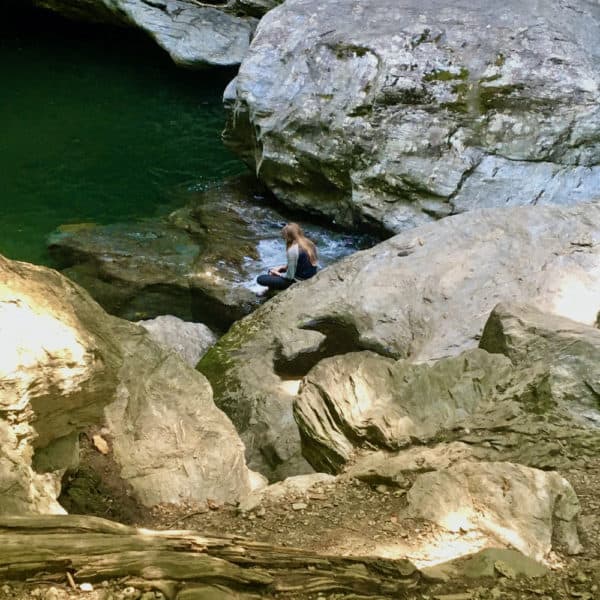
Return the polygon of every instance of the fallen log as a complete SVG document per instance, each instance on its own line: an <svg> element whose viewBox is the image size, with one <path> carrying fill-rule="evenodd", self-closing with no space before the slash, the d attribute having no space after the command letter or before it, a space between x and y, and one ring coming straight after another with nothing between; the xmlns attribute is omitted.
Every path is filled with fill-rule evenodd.
<svg viewBox="0 0 600 600"><path fill-rule="evenodd" d="M68 576L79 583L117 579L140 583L148 589L159 588L169 599L180 600L201 596L200 589L221 589L237 598L276 595L280 597L333 592L351 594L353 598L405 598L418 584L421 575L410 561L365 557L343 557L318 554L307 550L274 546L234 536L217 537L186 530L157 531L131 527L95 517L71 515L57 516L22 516L0 517L0 581L66 581Z"/></svg>

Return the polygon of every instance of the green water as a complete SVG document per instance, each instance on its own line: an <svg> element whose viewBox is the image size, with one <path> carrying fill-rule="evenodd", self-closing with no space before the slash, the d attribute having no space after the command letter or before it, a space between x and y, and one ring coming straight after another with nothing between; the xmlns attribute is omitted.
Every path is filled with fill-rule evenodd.
<svg viewBox="0 0 600 600"><path fill-rule="evenodd" d="M220 136L224 120L221 98L225 85L235 75L231 72L197 72L179 70L147 37L121 30L71 23L43 12L20 13L4 16L0 28L0 194L0 253L12 258L48 265L45 240L48 234L61 224L86 222L111 223L164 213L185 202L185 195L243 170L243 166L221 145Z"/></svg>

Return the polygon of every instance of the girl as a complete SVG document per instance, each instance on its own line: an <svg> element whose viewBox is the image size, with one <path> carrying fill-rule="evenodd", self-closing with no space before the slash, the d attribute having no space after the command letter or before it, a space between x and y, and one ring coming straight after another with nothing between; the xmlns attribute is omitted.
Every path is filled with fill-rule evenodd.
<svg viewBox="0 0 600 600"><path fill-rule="evenodd" d="M315 244L305 236L300 226L295 223L289 223L283 227L281 234L286 244L287 264L270 269L267 275L262 275L257 278L258 283L272 290L280 290L285 289L295 282L307 279L315 275L317 271L317 250Z"/></svg>

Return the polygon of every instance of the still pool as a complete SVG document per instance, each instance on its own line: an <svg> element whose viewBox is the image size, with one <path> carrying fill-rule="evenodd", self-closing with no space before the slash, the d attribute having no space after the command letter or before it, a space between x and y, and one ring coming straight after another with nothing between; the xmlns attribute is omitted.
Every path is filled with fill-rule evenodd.
<svg viewBox="0 0 600 600"><path fill-rule="evenodd" d="M107 224L161 214L184 203L187 191L192 193L245 169L223 146L219 138L225 119L220 97L234 71L184 71L175 67L168 57L145 36L130 31L68 22L43 11L15 9L4 14L0 27L0 126L0 252L10 258L49 265L45 237L61 224L89 222Z"/></svg>

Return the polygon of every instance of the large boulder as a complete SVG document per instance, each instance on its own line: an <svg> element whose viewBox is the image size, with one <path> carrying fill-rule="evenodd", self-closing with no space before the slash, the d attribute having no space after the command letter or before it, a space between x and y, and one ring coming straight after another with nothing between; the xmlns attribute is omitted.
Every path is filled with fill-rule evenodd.
<svg viewBox="0 0 600 600"><path fill-rule="evenodd" d="M397 450L415 443L427 443L465 423L472 414L488 410L497 403L496 387L509 379L510 361L504 357L473 349L455 357L443 359L431 366L425 364L415 365L405 360L395 361L371 352L350 353L323 360L310 371L303 381L301 391L294 404L294 414L300 429L304 455L316 470L338 473L353 455L356 447L377 447L389 450Z"/></svg>
<svg viewBox="0 0 600 600"><path fill-rule="evenodd" d="M486 319L499 301L530 302L546 312L562 315L592 325L600 306L598 222L600 218L600 203L591 203L568 207L522 207L476 211L444 219L399 235L371 249L353 255L328 268L309 281L287 290L236 325L198 363L213 385L216 403L231 417L245 441L251 464L273 478L292 474L300 466L300 440L291 409L301 378L324 357L367 349L396 359L429 362L477 347Z"/></svg>
<svg viewBox="0 0 600 600"><path fill-rule="evenodd" d="M343 224L369 223L395 232L456 212L479 207L549 203L570 204L590 198L600 188L600 89L600 4L584 0L540 3L484 0L469 6L442 0L334 0L288 0L262 18L249 51L223 99L231 112L224 138L282 201L328 216Z"/></svg>
<svg viewBox="0 0 600 600"><path fill-rule="evenodd" d="M562 545L571 553L578 553L582 549L577 535L576 520L580 507L576 494L570 484L560 475L509 463L498 462L492 463L463 462L444 470L419 475L407 495L410 513L414 516L432 521L449 531L468 534L474 531L485 537L490 545L508 545L537 560L545 560L553 547L553 540Z"/></svg>
<svg viewBox="0 0 600 600"><path fill-rule="evenodd" d="M542 312L536 307L502 303L495 308L485 326L479 346L489 352L504 354L517 365L531 365L543 374L543 388L553 407L562 407L573 421L600 426L600 329L559 316Z"/></svg>
<svg viewBox="0 0 600 600"><path fill-rule="evenodd" d="M159 0L155 2L145 2L141 0L79 0L75 2L68 0L34 0L35 4L55 11L74 19L137 27L146 32L168 53L176 64L190 68L199 68L209 66L234 66L240 63L248 48L257 20L248 16L239 16L225 11L220 7L188 0Z"/></svg>
<svg viewBox="0 0 600 600"><path fill-rule="evenodd" d="M143 503L215 500L236 501L251 490L251 474L244 463L244 448L231 423L213 404L210 385L202 375L184 363L176 354L160 349L142 327L107 315L84 291L58 273L46 268L10 261L0 256L0 326L3 342L0 358L0 437L0 512L58 512L62 510L56 501L63 471L73 467L78 433L91 426L105 427L118 473L129 484Z"/></svg>
<svg viewBox="0 0 600 600"><path fill-rule="evenodd" d="M341 470L360 448L379 448L390 451L410 446L458 438L479 449L479 456L489 455L543 467L562 466L569 461L594 456L599 448L600 407L598 386L600 381L600 330L556 315L543 313L531 306L501 304L495 308L486 324L480 344L482 349L466 351L455 357L441 359L432 365L413 364L405 360L395 361L370 352L351 353L323 360L308 373L294 404L294 413L301 432L304 456L317 469L333 472ZM411 468L406 456L391 458L387 466L398 474ZM450 445L446 445L446 453L450 455ZM375 471L381 470L376 459ZM422 450L416 452L424 461Z"/></svg>
<svg viewBox="0 0 600 600"><path fill-rule="evenodd" d="M121 470L121 477L131 484L139 499L147 507L163 502L178 503L189 501L199 503L210 499L217 502L236 502L250 492L256 481L246 467L243 445L230 421L214 405L210 386L202 375L189 366L174 352L165 352L154 344L143 329L130 327L129 323L121 323L121 328L113 328L126 355L119 373L120 383L113 400L105 409L106 423L114 457Z"/></svg>

